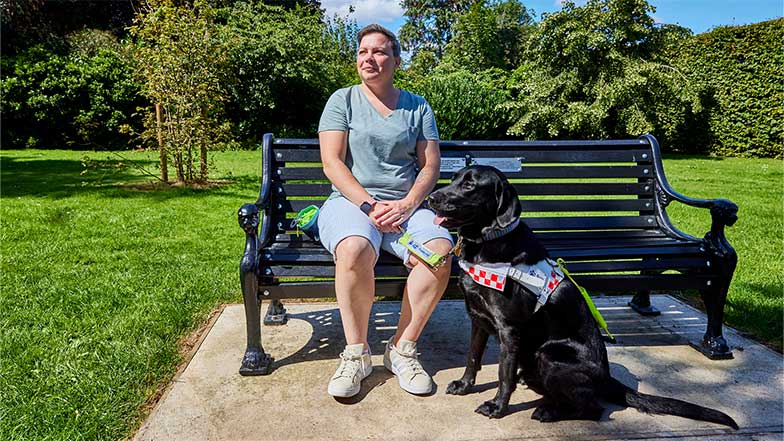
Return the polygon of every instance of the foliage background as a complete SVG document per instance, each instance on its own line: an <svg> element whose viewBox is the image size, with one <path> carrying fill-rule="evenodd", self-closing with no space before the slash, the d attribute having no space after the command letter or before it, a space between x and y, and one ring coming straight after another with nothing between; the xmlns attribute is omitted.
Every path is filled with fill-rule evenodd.
<svg viewBox="0 0 784 441"><path fill-rule="evenodd" d="M634 137L645 131L657 136L664 150L727 156L782 157L783 132L784 64L784 18L741 27L721 27L695 37L688 29L652 23L653 8L643 0L590 0L580 6L565 1L561 11L545 15L536 23L520 0L493 0L473 2L427 0L408 4L401 39L413 55L400 72L399 85L424 95L433 105L444 138L567 138ZM103 1L30 1L23 8L19 2L4 2L2 77L2 148L62 148L89 149L154 147L153 138L137 139L154 104L142 93L143 81L133 75L140 59L133 56L138 40L127 34L135 14L150 12L144 5L193 7L193 1L162 0L124 3L123 8L107 8ZM196 2L215 9L214 32L231 45L224 85L228 92L221 114L215 116L228 130L229 145L254 148L265 131L282 136L312 137L324 102L335 89L357 82L354 64L357 24L347 19L324 17L317 2L310 1L204 0ZM226 145L216 134L210 144Z"/></svg>
<svg viewBox="0 0 784 441"><path fill-rule="evenodd" d="M706 92L705 99L709 114L705 141L712 153L721 156L781 157L784 140L784 47L784 18L746 26L717 28L710 32L680 41L674 53L674 64L680 67L693 82L701 86ZM688 133L690 138L696 138L699 127L689 127ZM682 144L689 143L688 139L677 140Z"/></svg>

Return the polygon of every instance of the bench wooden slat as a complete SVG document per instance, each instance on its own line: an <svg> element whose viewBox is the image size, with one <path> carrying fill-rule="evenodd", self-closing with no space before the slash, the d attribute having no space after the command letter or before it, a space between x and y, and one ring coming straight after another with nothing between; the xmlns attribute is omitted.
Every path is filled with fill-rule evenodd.
<svg viewBox="0 0 784 441"><path fill-rule="evenodd" d="M652 156L650 149L636 149L630 150L542 150L520 151L512 154L507 150L467 150L458 152L450 151L441 152L443 158L464 158L468 156L475 158L498 158L519 157L522 163L563 163L578 162L582 163L603 162L650 163ZM320 151L316 149L280 149L275 152L275 161L280 163L293 162L301 163L306 162L321 163Z"/></svg>
<svg viewBox="0 0 784 441"><path fill-rule="evenodd" d="M582 179L615 178L650 178L654 175L653 167L645 165L625 166L524 166L520 172L504 172L506 176L511 179L561 179L578 178ZM277 169L278 178L285 181L292 180L327 180L322 168L318 167L282 167ZM448 179L453 176L453 172L441 172L440 179Z"/></svg>
<svg viewBox="0 0 784 441"><path fill-rule="evenodd" d="M638 246L628 246L628 244L620 244L612 248L593 247L561 249L556 247L550 250L552 258L562 258L567 261L590 260L604 260L644 258L659 258L668 259L675 257L702 256L700 245L692 243L679 243L667 242L659 244ZM278 264L299 262L318 266L323 264L330 265L334 264L332 255L323 248L295 248L290 247L286 248L268 248L263 251L264 262ZM393 260L389 263L386 259L393 259L395 258L382 252L382 257L378 263L382 265L393 262L398 263Z"/></svg>
<svg viewBox="0 0 784 441"><path fill-rule="evenodd" d="M558 231L563 230L604 230L657 228L657 224L653 215L644 215L642 216L585 216L563 217L527 217L523 219L534 231L543 230L549 231L554 230ZM295 234L296 232L290 230L291 219L281 216L271 218L273 234L279 234L286 231L291 231L287 234Z"/></svg>
<svg viewBox="0 0 784 441"><path fill-rule="evenodd" d="M654 211L654 204L652 199L637 199L615 200L601 199L599 200L525 200L521 201L522 207L524 212L579 212L583 211L600 212L627 211ZM316 199L288 200L282 203L281 209L287 212L296 213L310 205L321 206L324 202L324 198Z"/></svg>
<svg viewBox="0 0 784 441"><path fill-rule="evenodd" d="M674 246L691 245L671 238L661 237L655 238L648 238L631 242L614 240L608 238L602 239L584 240L542 240L543 244L548 248L553 256L560 257L564 250L595 250L597 254L601 254L599 250L623 247L631 249L636 248L644 248ZM295 237L291 236L284 236L290 241L281 241L273 244L268 248L273 254L278 250L321 250L324 248L320 244L312 241L297 241ZM689 249L693 251L693 245Z"/></svg>
<svg viewBox="0 0 784 441"><path fill-rule="evenodd" d="M630 241L603 239L563 240L565 239L553 240L543 240L542 242L549 250L574 249L597 249L622 247L631 248L647 247L666 246L678 246L688 242L679 241L671 238L646 238Z"/></svg>
<svg viewBox="0 0 784 441"><path fill-rule="evenodd" d="M633 240L635 241L643 239L662 240L675 240L668 237L660 230L622 230L614 231L569 231L557 232L559 231L537 233L537 237L549 246L554 245L560 242L564 242L577 244L581 242L602 242L625 243ZM282 247L301 246L322 248L321 244L313 241L303 234L279 234L274 237L273 245L278 244ZM456 233L452 232L453 238L456 238Z"/></svg>
<svg viewBox="0 0 784 441"><path fill-rule="evenodd" d="M562 183L557 185L541 183L512 183L519 195L526 196L548 195L552 196L593 195L652 195L652 185L648 183ZM287 196L305 197L310 196L314 197L319 196L325 197L332 193L331 184L323 183L293 183L287 182L274 184L273 195L277 195L280 188L280 194ZM437 183L435 189L448 185L446 183Z"/></svg>
<svg viewBox="0 0 784 441"><path fill-rule="evenodd" d="M572 274L589 273L603 273L636 272L644 270L692 270L705 268L707 259L701 258L671 258L673 259L645 261L613 261L591 262L572 262L565 266ZM335 277L335 265L325 265L321 266L313 265L309 266L297 265L271 265L270 269L274 277ZM375 266L374 273L376 277L408 277L408 271L398 261L394 260L387 264ZM452 267L452 275L458 275L460 270L455 262Z"/></svg>
<svg viewBox="0 0 784 441"><path fill-rule="evenodd" d="M583 217L539 217L525 218L525 223L534 230L600 230L642 228L656 228L655 218L652 216L585 216Z"/></svg>
<svg viewBox="0 0 784 441"><path fill-rule="evenodd" d="M576 148L589 149L605 149L614 148L627 150L631 147L642 148L649 148L648 142L644 139L636 139L606 140L537 140L533 141L517 140L453 140L441 141L440 145L446 149L453 150L462 150L482 148L504 148L516 150L525 149L572 149ZM318 148L318 140L314 138L276 138L271 142L278 146L296 146L308 148Z"/></svg>
<svg viewBox="0 0 784 441"><path fill-rule="evenodd" d="M654 276L642 275L591 275L575 276L576 281L588 290L592 296L606 292L626 292L640 289L665 290L697 289L704 288L709 280L715 280L716 276L706 275L663 274ZM310 282L288 282L284 284L259 287L259 291L263 299L312 298L335 297L334 284L331 280ZM376 280L376 295L381 296L398 297L402 296L405 280L382 280ZM459 293L457 286L456 278L452 278L447 288L447 293Z"/></svg>

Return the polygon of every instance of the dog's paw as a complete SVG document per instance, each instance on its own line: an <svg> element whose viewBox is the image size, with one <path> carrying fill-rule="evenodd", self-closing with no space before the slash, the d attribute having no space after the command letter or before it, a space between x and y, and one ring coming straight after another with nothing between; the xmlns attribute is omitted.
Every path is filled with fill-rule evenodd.
<svg viewBox="0 0 784 441"><path fill-rule="evenodd" d="M559 420L558 413L554 407L547 405L541 405L535 409L532 415L531 414L531 419L537 420L541 422L553 422Z"/></svg>
<svg viewBox="0 0 784 441"><path fill-rule="evenodd" d="M459 395L464 395L468 394L471 388L471 384L467 381L460 379L462 380L457 380L450 382L446 390L446 394Z"/></svg>
<svg viewBox="0 0 784 441"><path fill-rule="evenodd" d="M507 407L505 406L499 406L494 400L490 400L485 402L481 405L475 409L475 412L486 416L490 418L500 418L506 413Z"/></svg>

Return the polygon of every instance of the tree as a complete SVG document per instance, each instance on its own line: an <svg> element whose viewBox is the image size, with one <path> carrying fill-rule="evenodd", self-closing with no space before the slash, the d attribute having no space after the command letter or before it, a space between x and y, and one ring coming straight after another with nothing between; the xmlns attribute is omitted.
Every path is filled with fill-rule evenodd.
<svg viewBox="0 0 784 441"><path fill-rule="evenodd" d="M517 97L504 105L516 120L508 132L530 138L583 138L626 137L651 132L666 140L669 134L661 131L668 112L698 113L702 111L699 89L679 71L666 63L662 42L674 34L655 25L650 14L656 10L644 0L589 0L583 7L577 7L573 2L566 2L562 10L545 16L530 40L525 62L515 72L510 83Z"/></svg>
<svg viewBox="0 0 784 441"><path fill-rule="evenodd" d="M131 32L139 40L136 54L138 73L143 80L142 93L161 108L161 127L157 121L154 108L148 109L143 137L153 146L158 142L159 128L163 131L161 150L161 175L166 176L167 158L171 159L176 171L177 182L206 182L208 171L208 148L220 143L229 132L229 125L222 116L223 104L227 98L225 87L230 42L224 40L215 21L215 10L207 4L198 2L192 7L175 5L168 1L163 1L139 17Z"/></svg>
<svg viewBox="0 0 784 441"><path fill-rule="evenodd" d="M480 3L484 0L429 0L425 1L409 0L402 0L401 4L405 10L406 21L400 30L400 40L404 49L412 52L412 56L416 56L421 51L430 51L440 60L447 44L452 36L454 24L458 16L468 11L472 4Z"/></svg>
<svg viewBox="0 0 784 441"><path fill-rule="evenodd" d="M288 10L259 3L238 3L221 12L225 20L224 32L232 43L228 49L231 77L226 84L232 98L229 112L238 124L238 135L244 142L253 143L265 132L281 133L287 136L312 136L326 100L336 89L354 83L356 76L355 59L357 47L356 40L357 24L336 19L323 21L319 15L308 8L296 8Z"/></svg>
<svg viewBox="0 0 784 441"><path fill-rule="evenodd" d="M458 16L454 28L454 35L445 48L443 62L472 71L496 68L511 70L519 66L529 36L535 27L526 7L518 0L504 0L496 2L473 4L467 12Z"/></svg>
<svg viewBox="0 0 784 441"><path fill-rule="evenodd" d="M42 44L51 48L58 48L63 44L65 36L84 29L97 29L110 32L120 38L126 34L126 28L131 25L135 13L139 8L139 0L110 1L102 0L3 0L0 4L1 11L0 18L2 25L2 52L4 57L21 51L27 48Z"/></svg>
<svg viewBox="0 0 784 441"><path fill-rule="evenodd" d="M56 51L41 44L23 49L11 56L4 55L0 61L3 74L0 84L0 103L2 119L2 146L10 148L123 148L130 144L131 138L118 130L124 125L140 127L142 122L134 115L137 107L145 103L139 92L140 85L131 76L134 62L129 45L119 41L110 32L88 29L68 35L62 45L68 50Z"/></svg>

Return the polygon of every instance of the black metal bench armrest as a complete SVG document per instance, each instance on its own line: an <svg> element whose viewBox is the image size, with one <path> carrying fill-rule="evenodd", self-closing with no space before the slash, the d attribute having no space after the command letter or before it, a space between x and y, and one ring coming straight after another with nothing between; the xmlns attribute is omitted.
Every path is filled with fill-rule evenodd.
<svg viewBox="0 0 784 441"><path fill-rule="evenodd" d="M238 211L238 222L240 226L246 233L246 241L244 253L241 262L240 267L241 273L256 273L258 266L258 247L259 243L258 239L259 213L259 208L254 204L244 204Z"/></svg>
<svg viewBox="0 0 784 441"><path fill-rule="evenodd" d="M242 272L258 272L258 250L269 242L269 222L271 178L272 162L272 145L273 135L268 133L263 136L262 153L262 170L259 196L256 202L242 205L238 211L238 222L240 226L246 233L246 244L240 267ZM260 238L259 235L259 223L262 225Z"/></svg>
<svg viewBox="0 0 784 441"><path fill-rule="evenodd" d="M710 209L712 220L711 231L709 234L715 238L724 236L723 230L725 226L732 226L737 220L738 205L726 199L702 199L690 198L675 191L668 182L664 173L660 150L657 140L652 135L643 135L642 137L648 140L654 152L654 165L657 169L656 177L659 192L657 196L658 202L663 211L666 206L672 201L677 201L687 205L699 208L706 208Z"/></svg>

